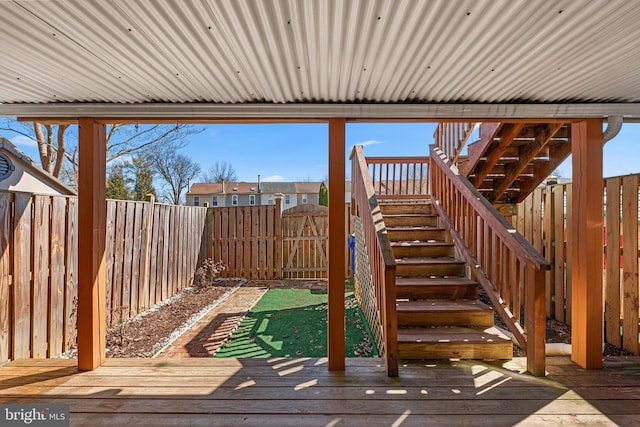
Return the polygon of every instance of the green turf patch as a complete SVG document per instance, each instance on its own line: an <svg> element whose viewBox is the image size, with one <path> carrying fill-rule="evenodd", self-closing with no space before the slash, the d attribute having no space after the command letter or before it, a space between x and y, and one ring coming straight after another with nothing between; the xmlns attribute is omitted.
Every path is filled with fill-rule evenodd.
<svg viewBox="0 0 640 427"><path fill-rule="evenodd" d="M327 357L327 291L303 289L272 289L267 292L250 311L236 330L214 357ZM377 356L377 351L368 326L352 293L346 293L345 298L346 348L345 353L346 357L368 357Z"/></svg>

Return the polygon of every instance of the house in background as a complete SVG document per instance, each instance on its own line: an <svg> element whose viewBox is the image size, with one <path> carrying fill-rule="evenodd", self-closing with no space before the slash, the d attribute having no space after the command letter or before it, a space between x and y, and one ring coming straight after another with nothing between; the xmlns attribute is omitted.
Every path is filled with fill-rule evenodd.
<svg viewBox="0 0 640 427"><path fill-rule="evenodd" d="M38 166L32 159L21 151L7 139L0 137L0 190L4 190L21 192L56 195L76 195L76 191Z"/></svg>
<svg viewBox="0 0 640 427"><path fill-rule="evenodd" d="M282 209L288 209L301 204L318 204L321 182L225 182L223 183L194 183L186 195L186 204L192 206L205 206L205 203L210 207L250 206L275 204L276 195L283 195Z"/></svg>

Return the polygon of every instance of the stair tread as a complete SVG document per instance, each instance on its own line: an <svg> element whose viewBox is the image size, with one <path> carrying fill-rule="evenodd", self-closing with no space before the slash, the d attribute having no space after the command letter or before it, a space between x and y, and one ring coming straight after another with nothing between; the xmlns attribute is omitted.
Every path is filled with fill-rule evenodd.
<svg viewBox="0 0 640 427"><path fill-rule="evenodd" d="M442 299L430 299L428 300L419 300L397 301L397 310L405 312L451 312L464 311L469 312L473 311L480 312L493 312L492 308L478 300L470 300L460 299L456 300Z"/></svg>
<svg viewBox="0 0 640 427"><path fill-rule="evenodd" d="M414 231L418 230L431 231L444 231L445 229L441 227L433 226L424 226L418 225L416 226L401 226L387 227L385 228L389 231Z"/></svg>
<svg viewBox="0 0 640 427"><path fill-rule="evenodd" d="M452 327L408 327L406 328L398 328L398 343L405 343L419 342L424 343L444 343L463 342L469 344L500 344L511 343L511 339L494 327L486 328Z"/></svg>
<svg viewBox="0 0 640 427"><path fill-rule="evenodd" d="M464 262L452 257L413 257L409 258L396 258L396 264L406 265L410 264L415 265L429 265L452 264L464 264Z"/></svg>
<svg viewBox="0 0 640 427"><path fill-rule="evenodd" d="M449 285L454 286L467 285L474 286L478 283L472 280L463 277L438 277L434 278L406 277L398 277L396 280L396 285L409 286L443 286Z"/></svg>
<svg viewBox="0 0 640 427"><path fill-rule="evenodd" d="M408 240L406 241L394 241L390 242L392 247L416 247L441 246L445 246L449 247L455 245L451 242L440 241L434 240L426 240L428 241L420 240L414 240L410 241Z"/></svg>
<svg viewBox="0 0 640 427"><path fill-rule="evenodd" d="M392 217L396 218L403 217L417 218L424 217L428 217L432 218L434 217L438 217L438 214L432 213L386 213L388 214L383 214L383 217Z"/></svg>

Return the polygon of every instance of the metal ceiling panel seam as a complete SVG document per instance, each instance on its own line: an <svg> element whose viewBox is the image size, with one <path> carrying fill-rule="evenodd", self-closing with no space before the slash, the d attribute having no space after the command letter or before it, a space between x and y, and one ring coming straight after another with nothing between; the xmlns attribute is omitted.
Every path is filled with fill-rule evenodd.
<svg viewBox="0 0 640 427"><path fill-rule="evenodd" d="M262 103L272 104L305 103L527 103L640 102L640 25L640 2L613 0L602 2L584 0L538 1L512 0L303 0L189 0L90 0L0 1L0 103L96 102L101 103L202 103L225 104Z"/></svg>

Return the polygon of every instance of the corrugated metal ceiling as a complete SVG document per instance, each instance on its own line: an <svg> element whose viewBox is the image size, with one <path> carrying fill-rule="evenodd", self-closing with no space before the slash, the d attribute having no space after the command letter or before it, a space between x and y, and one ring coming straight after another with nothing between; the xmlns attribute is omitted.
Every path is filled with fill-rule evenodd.
<svg viewBox="0 0 640 427"><path fill-rule="evenodd" d="M479 103L640 102L640 2L625 0L590 1L584 0L541 1L523 0L304 0L191 0L142 0L0 1L0 103L98 102L103 103L310 103Z"/></svg>

